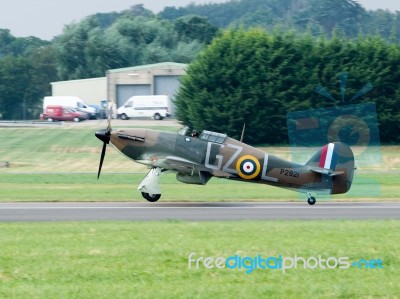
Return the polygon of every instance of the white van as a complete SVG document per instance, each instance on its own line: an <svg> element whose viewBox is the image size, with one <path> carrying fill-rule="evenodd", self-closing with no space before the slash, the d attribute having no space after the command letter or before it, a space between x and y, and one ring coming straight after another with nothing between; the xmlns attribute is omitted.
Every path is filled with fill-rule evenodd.
<svg viewBox="0 0 400 299"><path fill-rule="evenodd" d="M132 117L151 117L156 120L160 120L171 115L169 114L170 108L170 102L168 96L164 95L151 95L149 96L133 96L126 101L124 105L117 109L117 116L124 120L126 120Z"/></svg>
<svg viewBox="0 0 400 299"><path fill-rule="evenodd" d="M73 96L48 96L44 98L43 103L43 110L45 113L47 106L52 105L59 105L65 107L72 107L88 113L90 119L96 119L97 117L95 108L89 106L81 99L77 97Z"/></svg>

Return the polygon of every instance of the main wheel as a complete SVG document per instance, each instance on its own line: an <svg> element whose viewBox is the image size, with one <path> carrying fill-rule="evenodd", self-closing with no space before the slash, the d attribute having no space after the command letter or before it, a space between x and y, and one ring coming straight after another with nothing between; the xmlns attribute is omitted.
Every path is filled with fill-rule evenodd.
<svg viewBox="0 0 400 299"><path fill-rule="evenodd" d="M127 115L124 113L122 114L120 115L122 116L120 116L122 120L128 120L129 119Z"/></svg>
<svg viewBox="0 0 400 299"><path fill-rule="evenodd" d="M143 192L142 191L142 196L147 200L150 202L155 202L159 200L161 196L161 194L151 194Z"/></svg>
<svg viewBox="0 0 400 299"><path fill-rule="evenodd" d="M309 205L313 205L317 202L316 201L315 197L312 197L312 196L307 199L309 200L307 200Z"/></svg>

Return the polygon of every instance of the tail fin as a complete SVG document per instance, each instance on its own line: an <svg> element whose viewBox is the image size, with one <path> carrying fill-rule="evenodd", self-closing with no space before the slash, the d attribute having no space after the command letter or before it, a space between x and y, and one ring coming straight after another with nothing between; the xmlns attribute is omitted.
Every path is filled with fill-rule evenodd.
<svg viewBox="0 0 400 299"><path fill-rule="evenodd" d="M322 176L331 177L332 180L331 185L331 193L334 194L346 193L351 187L354 171L354 156L350 147L343 143L338 142L328 144L323 147L315 154L311 158L305 165L309 166L310 171L321 174Z"/></svg>

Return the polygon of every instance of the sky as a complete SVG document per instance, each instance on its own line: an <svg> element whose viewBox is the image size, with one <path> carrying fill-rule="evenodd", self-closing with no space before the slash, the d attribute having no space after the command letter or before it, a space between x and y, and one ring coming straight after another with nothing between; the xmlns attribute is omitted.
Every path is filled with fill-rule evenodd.
<svg viewBox="0 0 400 299"><path fill-rule="evenodd" d="M128 8L136 4L143 4L145 8L149 9L156 13L162 10L167 6L174 6L176 7L185 6L191 3L199 4L208 3L217 3L226 2L229 0L107 0L34 0L13 0L9 2L0 9L0 28L10 30L12 35L17 37L34 36L47 40L51 40L55 36L61 34L64 26L73 22L78 22L86 16L100 12L105 12L120 11ZM388 9L392 11L400 10L400 1L390 0L357 0L361 5L370 10L380 9Z"/></svg>

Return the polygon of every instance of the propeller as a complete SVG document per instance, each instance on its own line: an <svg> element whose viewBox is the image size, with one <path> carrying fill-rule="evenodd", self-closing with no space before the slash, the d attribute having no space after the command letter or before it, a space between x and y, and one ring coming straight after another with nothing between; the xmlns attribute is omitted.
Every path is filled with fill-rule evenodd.
<svg viewBox="0 0 400 299"><path fill-rule="evenodd" d="M98 172L97 179L99 179L101 172L102 167L106 151L107 143L108 145L110 141L112 128L111 127L111 119L114 102L113 101L108 110L108 121L107 128L105 129L100 130L95 133L95 136L103 142L103 145L100 160Z"/></svg>

